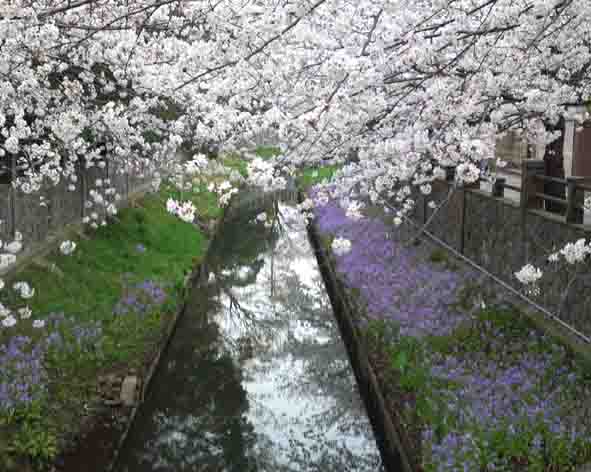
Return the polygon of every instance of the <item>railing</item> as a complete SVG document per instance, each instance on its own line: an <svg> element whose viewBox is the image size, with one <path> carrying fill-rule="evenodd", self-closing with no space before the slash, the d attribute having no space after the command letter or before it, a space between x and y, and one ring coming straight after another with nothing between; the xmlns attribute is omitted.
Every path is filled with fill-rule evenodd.
<svg viewBox="0 0 591 472"><path fill-rule="evenodd" d="M507 198L506 190L510 190L518 194L520 206L524 212L530 209L544 210L548 208L549 204L564 208L561 214L566 223L583 224L584 220L584 191L591 192L591 177L574 177L560 178L544 175L544 162L540 160L529 159L523 161L520 177L520 185L509 184L506 177L497 177L491 188L491 196L497 198ZM564 188L564 197L544 192L544 183L551 183ZM454 167L448 167L446 171L448 181L453 181L455 172Z"/></svg>
<svg viewBox="0 0 591 472"><path fill-rule="evenodd" d="M522 178L521 205L524 210L531 209L542 209L547 208L549 202L565 209L562 215L567 223L582 224L584 213L584 190L591 190L591 187L585 184L585 181L590 179L583 177L574 177L560 178L544 175L544 165L543 161L529 160L523 161L521 180ZM550 194L544 191L544 183L551 183L563 188L564 198L556 195Z"/></svg>
<svg viewBox="0 0 591 472"><path fill-rule="evenodd" d="M505 195L505 189L512 190L516 192L521 193L521 187L513 185L507 183L505 177L497 177L493 184L491 192L493 197L503 198Z"/></svg>

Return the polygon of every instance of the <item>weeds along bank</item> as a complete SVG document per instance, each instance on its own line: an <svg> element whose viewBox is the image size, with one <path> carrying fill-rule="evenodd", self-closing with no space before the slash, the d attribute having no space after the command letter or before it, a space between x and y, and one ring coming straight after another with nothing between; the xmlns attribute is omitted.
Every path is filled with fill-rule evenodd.
<svg viewBox="0 0 591 472"><path fill-rule="evenodd" d="M570 471L591 462L591 375L588 364L551 336L539 331L507 301L507 296L473 271L450 259L444 252L424 242L417 246L410 244L409 234L392 224L392 216L368 208L344 206L330 198L329 188L313 188L310 194L315 204L315 221L333 269L346 288L347 297L358 309L358 317L354 321L380 384L388 407L409 450L405 452L419 470L436 471L476 470Z"/></svg>
<svg viewBox="0 0 591 472"><path fill-rule="evenodd" d="M58 470L82 448L93 448L95 439L104 446L105 438L96 438L98 430L122 429L131 408L122 404L122 382L125 377L139 378L136 394L141 388L141 380L163 340L164 335L182 300L186 277L204 255L211 231L222 214L222 207L242 183L246 164L237 156L225 156L213 162L200 156L185 164L181 172L158 184L158 190L130 203L128 207L113 214L105 226L86 226L83 233L73 233L38 264L32 264L4 278L4 289L0 293L2 312L0 338L0 470ZM99 461L100 452L96 450L87 456ZM107 457L112 451L99 451Z"/></svg>

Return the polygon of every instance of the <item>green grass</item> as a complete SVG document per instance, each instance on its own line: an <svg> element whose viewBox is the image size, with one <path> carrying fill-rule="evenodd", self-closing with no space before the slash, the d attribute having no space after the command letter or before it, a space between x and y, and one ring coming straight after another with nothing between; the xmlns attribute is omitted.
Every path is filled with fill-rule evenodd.
<svg viewBox="0 0 591 472"><path fill-rule="evenodd" d="M55 250L45 258L59 269L59 273L35 266L28 267L6 282L8 286L21 279L35 288L35 296L28 301L35 318L43 319L50 313L63 312L67 320L57 328L32 329L30 323L21 322L14 328L0 332L0 344L14 335L28 335L36 339L58 331L70 342L68 350L50 349L44 359L45 367L49 375L48 391L41 401L17 411L0 411L0 458L26 454L41 466L49 462L60 439L78 429L85 404L97 403L97 378L100 373L140 368L161 336L164 322L170 319L182 297L184 277L204 255L207 245L206 237L193 225L183 222L166 211L167 197L179 198L178 192L164 186L158 193L147 196L118 213L118 221L98 230L87 239L76 239L77 248L71 256L63 256ZM132 285L151 279L166 291L167 299L163 305L153 306L143 315L136 314L115 315L113 309L124 294L134 290ZM183 200L191 199L197 207L200 219L218 218L222 214L214 195L203 189L195 193L183 193ZM88 326L92 323L100 325L102 333L96 344L83 349L76 346L72 333L74 328ZM12 290L2 290L0 300L7 306L22 305ZM21 432L6 436L6 430ZM143 252L138 249L138 244L145 248ZM0 459L0 471L5 466Z"/></svg>
<svg viewBox="0 0 591 472"><path fill-rule="evenodd" d="M129 273L135 281L148 277L158 280L179 281L192 263L192 258L202 255L205 245L205 237L191 225L184 223L166 212L165 204L168 193L164 192L156 195L151 195L142 200L139 207L124 209L119 216L119 223L100 228L91 239L77 241L78 248L70 257L64 257L54 252L48 259L66 275L61 279L41 268L31 267L19 273L18 279L27 281L35 288L36 293L30 304L35 313L45 313L60 311L85 319L97 320L109 318L113 305L120 295L123 275ZM207 202L204 208L215 217L219 210L211 208L213 202ZM136 248L139 243L147 249L141 254Z"/></svg>
<svg viewBox="0 0 591 472"><path fill-rule="evenodd" d="M270 159L277 156L281 154L281 152L280 148L272 146L260 146L255 150L255 154L263 159Z"/></svg>
<svg viewBox="0 0 591 472"><path fill-rule="evenodd" d="M328 165L320 167L312 167L304 169L297 178L298 186L303 189L306 189L318 183L322 182L326 180L330 180L334 174L340 167L336 165Z"/></svg>
<svg viewBox="0 0 591 472"><path fill-rule="evenodd" d="M244 159L237 153L227 153L222 157L221 161L225 166L238 171L243 177L247 177L247 167L248 161ZM280 148L269 146L260 146L255 149L256 156L266 160L271 159L281 154Z"/></svg>
<svg viewBox="0 0 591 472"><path fill-rule="evenodd" d="M239 154L235 153L229 153L224 155L222 159L222 164L227 167L238 171L243 177L247 177L247 161L242 158Z"/></svg>

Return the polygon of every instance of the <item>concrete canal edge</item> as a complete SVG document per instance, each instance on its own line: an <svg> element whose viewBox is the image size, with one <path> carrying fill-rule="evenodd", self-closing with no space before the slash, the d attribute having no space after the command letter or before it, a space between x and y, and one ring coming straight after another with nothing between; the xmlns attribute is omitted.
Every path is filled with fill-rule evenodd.
<svg viewBox="0 0 591 472"><path fill-rule="evenodd" d="M204 275L207 270L205 262L207 259L207 252L203 261L196 265L193 270L185 280L181 302L178 307L172 318L165 329L160 343L154 356L150 362L149 366L145 374L140 378L140 390L137 395L137 400L130 413L127 418L125 426L113 451L112 458L104 472L113 472L119 458L122 449L128 437L136 417L143 403L155 373L160 363L160 359L168 347L174 334L179 321L185 310L187 305L187 298L188 290L195 289L204 279ZM219 229L222 225L223 220L227 216L225 211L221 218L217 220L213 229L210 244L216 236Z"/></svg>
<svg viewBox="0 0 591 472"><path fill-rule="evenodd" d="M392 416L388 410L377 378L370 364L367 352L357 333L354 325L355 313L351 302L342 283L337 279L332 262L325 253L315 223L311 223L308 227L308 236L317 258L319 268L327 290L333 309L357 382L362 397L377 441L384 466L387 472L415 472L416 468L412 466L407 450L404 430L399 418Z"/></svg>

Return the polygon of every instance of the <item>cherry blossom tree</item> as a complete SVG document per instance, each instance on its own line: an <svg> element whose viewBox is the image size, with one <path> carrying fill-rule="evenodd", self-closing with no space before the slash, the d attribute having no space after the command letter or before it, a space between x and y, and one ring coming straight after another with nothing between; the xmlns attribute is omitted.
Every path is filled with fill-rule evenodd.
<svg viewBox="0 0 591 472"><path fill-rule="evenodd" d="M55 183L66 178L75 189L77 167L104 166L112 162L122 171L157 175L172 164L178 147L190 143L236 149L265 129L275 129L283 151L275 166L290 170L308 163L352 161L338 172L333 195L351 197L360 192L375 202L396 202L396 222L413 208L412 187L430 194L430 182L444 175L443 166L456 165L458 186L480 178L479 162L493 158L496 137L514 130L532 143L544 140L551 150L559 136L561 120L567 118L569 105L587 103L591 95L591 3L572 0L63 0L0 0L0 158L5 167L20 169L13 185L28 193L39 192L43 182ZM103 197L99 188L95 200L114 204L115 196Z"/></svg>

